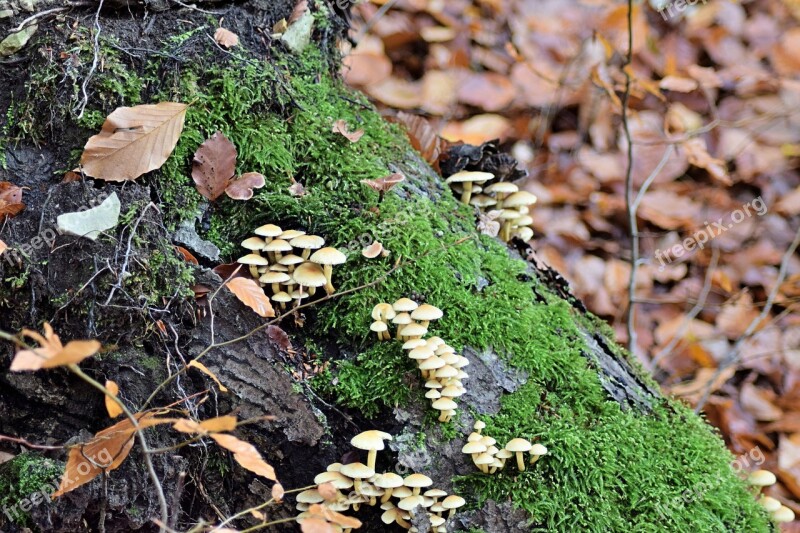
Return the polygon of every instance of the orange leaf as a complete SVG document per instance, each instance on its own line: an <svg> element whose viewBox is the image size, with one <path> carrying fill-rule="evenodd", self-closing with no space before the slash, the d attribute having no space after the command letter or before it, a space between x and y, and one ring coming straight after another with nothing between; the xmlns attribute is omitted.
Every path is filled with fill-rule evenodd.
<svg viewBox="0 0 800 533"><path fill-rule="evenodd" d="M271 490L271 495L273 500L277 503L282 503L285 493L283 486L279 483L275 483Z"/></svg>
<svg viewBox="0 0 800 533"><path fill-rule="evenodd" d="M250 471L273 481L277 481L274 468L264 461L260 454L253 445L243 441L231 435L223 434L212 434L211 438L215 440L220 446L234 453L234 458L241 466Z"/></svg>
<svg viewBox="0 0 800 533"><path fill-rule="evenodd" d="M338 497L338 490L330 483L322 483L317 488L318 493L327 501L335 501Z"/></svg>
<svg viewBox="0 0 800 533"><path fill-rule="evenodd" d="M91 481L102 473L104 469L108 472L119 468L128 456L133 446L136 429L130 419L126 419L97 433L89 442L75 447L70 450L65 471L58 490L52 495L54 499ZM141 429L165 423L171 422L171 420L154 418L155 413L149 412L134 415Z"/></svg>
<svg viewBox="0 0 800 533"><path fill-rule="evenodd" d="M206 420L199 423L195 421L187 419L178 419L172 427L176 430L185 433L200 434L217 433L231 431L237 427L237 418L234 416L224 416Z"/></svg>
<svg viewBox="0 0 800 533"><path fill-rule="evenodd" d="M349 130L348 124L343 120L337 120L334 124L332 130L333 133L339 133L347 139L352 143L357 142L365 133L363 129L361 129L351 132Z"/></svg>
<svg viewBox="0 0 800 533"><path fill-rule="evenodd" d="M78 363L98 352L101 347L100 343L94 340L88 341L71 341L64 347L59 338L53 331L49 323L44 323L45 336L43 337L37 332L26 329L22 332L24 336L34 339L39 343L41 347L30 350L22 350L17 353L11 365L11 371L17 372L22 371L33 371Z"/></svg>
<svg viewBox="0 0 800 533"><path fill-rule="evenodd" d="M0 255L2 255L8 248L7 244L1 240L0 241Z"/></svg>
<svg viewBox="0 0 800 533"><path fill-rule="evenodd" d="M215 374L209 370L206 366L196 360L192 360L187 366L193 368L195 368L202 372L211 378L219 387L221 392L228 392L228 389L224 386L222 384Z"/></svg>
<svg viewBox="0 0 800 533"><path fill-rule="evenodd" d="M228 49L238 45L239 43L239 39L237 35L229 30L219 27L215 32L214 36L214 40L220 45Z"/></svg>
<svg viewBox="0 0 800 533"><path fill-rule="evenodd" d="M122 414L123 412L122 408L112 399L107 394L105 397L105 405L110 418L116 418ZM119 393L119 387L117 383L108 379L105 384L106 389L116 398Z"/></svg>
<svg viewBox="0 0 800 533"><path fill-rule="evenodd" d="M428 163L433 164L437 163L441 154L446 148L448 143L439 137L436 131L425 118L405 112L398 112L396 120L405 126L409 138L412 145L422 156Z"/></svg>
<svg viewBox="0 0 800 533"><path fill-rule="evenodd" d="M22 188L19 187L7 181L0 181L0 220L4 219L6 216L11 217L15 216L24 210L25 206L22 202Z"/></svg>
<svg viewBox="0 0 800 533"><path fill-rule="evenodd" d="M179 246L175 246L175 248L179 254L183 257L186 262L196 265L199 265L199 263L195 256L185 248Z"/></svg>
<svg viewBox="0 0 800 533"><path fill-rule="evenodd" d="M173 151L183 129L187 105L182 103L170 102L162 102L155 105L143 105L117 108L106 118L100 133L90 138L86 144L81 159L81 168L86 175L109 181L120 181L133 180L146 173L161 167Z"/></svg>
<svg viewBox="0 0 800 533"><path fill-rule="evenodd" d="M263 290L254 280L248 278L240 277L229 281L226 286L240 301L249 307L260 316L267 318L276 316L269 299L266 295Z"/></svg>
<svg viewBox="0 0 800 533"><path fill-rule="evenodd" d="M302 520L301 527L301 531L304 533L333 533L336 531L331 524L322 519L314 517L315 518L307 518Z"/></svg>

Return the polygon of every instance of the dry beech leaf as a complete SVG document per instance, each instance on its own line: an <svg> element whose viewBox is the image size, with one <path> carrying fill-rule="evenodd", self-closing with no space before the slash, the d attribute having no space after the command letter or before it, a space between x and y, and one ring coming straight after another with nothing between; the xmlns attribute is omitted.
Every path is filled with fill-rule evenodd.
<svg viewBox="0 0 800 533"><path fill-rule="evenodd" d="M212 271L219 275L224 280L228 280L237 277L243 277L250 276L246 269L242 269L243 264L237 263L230 263L226 264L221 264L213 268Z"/></svg>
<svg viewBox="0 0 800 533"><path fill-rule="evenodd" d="M193 161L192 177L199 193L210 201L214 201L224 193L234 175L237 153L235 146L222 132L218 131L209 138L203 142L195 153Z"/></svg>
<svg viewBox="0 0 800 533"><path fill-rule="evenodd" d="M8 248L7 244L1 240L0 241L0 255L2 255Z"/></svg>
<svg viewBox="0 0 800 533"><path fill-rule="evenodd" d="M195 265L199 265L199 263L195 256L185 248L180 246L175 245L175 250L182 256L185 261L191 264Z"/></svg>
<svg viewBox="0 0 800 533"><path fill-rule="evenodd" d="M279 504L282 503L285 493L283 486L279 483L275 483L271 490L271 496L274 501Z"/></svg>
<svg viewBox="0 0 800 533"><path fill-rule="evenodd" d="M675 76L665 76L659 83L659 88L666 90L677 92L686 93L692 92L698 88L698 82L694 79Z"/></svg>
<svg viewBox="0 0 800 533"><path fill-rule="evenodd" d="M288 20L288 24L290 25L300 19L308 8L308 0L299 0L295 6Z"/></svg>
<svg viewBox="0 0 800 533"><path fill-rule="evenodd" d="M327 501L331 502L337 500L338 496L338 491L332 484L328 483L322 483L317 488L318 493Z"/></svg>
<svg viewBox="0 0 800 533"><path fill-rule="evenodd" d="M301 526L301 531L304 533L336 533L334 527L323 519L314 517L303 519Z"/></svg>
<svg viewBox="0 0 800 533"><path fill-rule="evenodd" d="M337 120L334 124L332 128L332 133L339 133L347 139L352 143L357 142L365 133L363 129L361 129L351 132L346 121L342 120Z"/></svg>
<svg viewBox="0 0 800 533"><path fill-rule="evenodd" d="M37 332L26 329L22 330L23 335L32 339L39 343L40 347L29 350L22 350L17 353L11 365L10 370L15 372L24 371L33 371L80 363L85 359L97 353L101 347L101 343L95 340L85 341L70 341L66 346L62 345L60 339L54 332L49 323L45 322L44 327L45 333L44 337Z"/></svg>
<svg viewBox="0 0 800 533"><path fill-rule="evenodd" d="M228 390L220 381L214 373L209 370L206 366L196 360L192 360L187 366L191 368L195 368L205 374L213 380L218 386L221 392L228 392Z"/></svg>
<svg viewBox="0 0 800 533"><path fill-rule="evenodd" d="M253 190L263 188L266 183L265 178L262 174L255 172L249 172L242 175L231 181L224 192L231 198L237 200L250 200L253 196Z"/></svg>
<svg viewBox="0 0 800 533"><path fill-rule="evenodd" d="M318 517L327 521L342 527L355 529L360 528L362 524L359 520L342 514L335 511L324 505L314 504L308 510L309 515L312 517Z"/></svg>
<svg viewBox="0 0 800 533"><path fill-rule="evenodd" d="M110 418L116 418L123 413L122 409L113 399L106 395L105 398L105 405ZM105 384L106 389L112 394L114 398L117 398L119 393L119 387L117 383L108 379Z"/></svg>
<svg viewBox="0 0 800 533"><path fill-rule="evenodd" d="M437 164L440 156L447 148L448 143L442 139L426 119L420 116L405 112L399 112L396 117L396 121L404 125L411 143L414 148L422 155L423 159L430 164Z"/></svg>
<svg viewBox="0 0 800 533"><path fill-rule="evenodd" d="M238 35L229 30L219 27L215 32L214 36L214 40L221 46L229 49L239 44L239 39Z"/></svg>
<svg viewBox="0 0 800 533"><path fill-rule="evenodd" d="M161 167L173 151L183 130L187 104L172 102L161 103L118 108L106 118L100 133L90 138L86 144L80 162L83 174L108 181L120 181L133 180L146 173Z"/></svg>
<svg viewBox="0 0 800 533"><path fill-rule="evenodd" d="M59 487L52 497L56 498L81 486L91 481L102 473L103 469L109 472L119 468L128 456L133 446L136 429L130 419L126 419L97 433L88 443L72 448L69 453L66 468ZM134 415L141 429L172 422L172 419L161 419L155 418L155 413L149 412Z"/></svg>
<svg viewBox="0 0 800 533"><path fill-rule="evenodd" d="M260 316L266 318L274 317L275 313L270 301L258 283L251 279L243 277L237 277L226 283L226 287L243 303L249 307Z"/></svg>
<svg viewBox="0 0 800 533"><path fill-rule="evenodd" d="M211 438L215 440L220 446L230 451L234 454L234 458L241 466L250 471L273 481L277 480L273 467L266 463L254 446L231 435L223 434L211 434Z"/></svg>
<svg viewBox="0 0 800 533"><path fill-rule="evenodd" d="M204 434L225 432L234 430L237 426L237 417L229 415L210 419L200 422L187 419L179 419L174 423L173 428L180 432L194 434Z"/></svg>
<svg viewBox="0 0 800 533"><path fill-rule="evenodd" d="M22 188L19 187L7 181L2 181L0 184L0 222L6 217L13 217L20 213L26 207L22 202Z"/></svg>

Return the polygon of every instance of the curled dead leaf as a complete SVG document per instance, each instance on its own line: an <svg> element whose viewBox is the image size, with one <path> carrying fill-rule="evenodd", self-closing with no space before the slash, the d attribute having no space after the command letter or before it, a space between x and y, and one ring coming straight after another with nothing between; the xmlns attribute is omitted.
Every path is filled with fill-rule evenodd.
<svg viewBox="0 0 800 533"><path fill-rule="evenodd" d="M277 503L282 503L285 493L283 486L279 483L275 483L271 490L271 496L273 500Z"/></svg>
<svg viewBox="0 0 800 533"><path fill-rule="evenodd" d="M85 341L70 341L65 347L61 342L59 337L54 332L49 323L45 322L44 327L45 335L43 336L37 332L26 329L22 330L23 335L34 340L39 343L40 347L28 350L22 350L17 353L11 365L11 371L17 372L22 371L33 371L80 363L85 359L94 355L101 349L101 343L95 340Z"/></svg>
<svg viewBox="0 0 800 533"><path fill-rule="evenodd" d="M297 197L302 197L308 194L305 188L301 182L296 181L288 188L290 195Z"/></svg>
<svg viewBox="0 0 800 533"><path fill-rule="evenodd" d="M185 261L191 264L195 265L199 265L199 263L195 256L185 248L181 246L176 245L175 248L178 253L182 256Z"/></svg>
<svg viewBox="0 0 800 533"><path fill-rule="evenodd" d="M20 213L26 207L22 202L22 188L15 185L7 181L0 181L0 221L7 217L13 217Z"/></svg>
<svg viewBox="0 0 800 533"><path fill-rule="evenodd" d="M110 418L116 418L123 413L122 409L113 399L106 395L105 398L105 405ZM119 392L119 387L117 383L108 379L105 384L106 389L110 392L113 397L117 399Z"/></svg>
<svg viewBox="0 0 800 533"><path fill-rule="evenodd" d="M351 132L348 125L345 121L340 119L335 122L332 128L332 133L339 133L347 139L352 143L357 142L365 133L363 129L356 130Z"/></svg>
<svg viewBox="0 0 800 533"><path fill-rule="evenodd" d="M1 240L0 241L0 255L2 255L8 248L7 244Z"/></svg>
<svg viewBox="0 0 800 533"><path fill-rule="evenodd" d="M385 177L376 179L369 179L361 180L361 182L380 194L387 192L402 182L406 179L404 175L400 173L394 173Z"/></svg>
<svg viewBox="0 0 800 533"><path fill-rule="evenodd" d="M187 366L191 368L195 368L205 374L213 380L218 386L221 392L228 392L228 389L224 386L222 384L216 375L212 372L204 365L196 360L192 360Z"/></svg>
<svg viewBox="0 0 800 533"><path fill-rule="evenodd" d="M234 458L241 466L250 471L273 481L277 481L275 472L272 466L265 462L260 454L253 445L243 441L231 435L223 434L211 434L211 438L215 440L220 446L230 451L234 454Z"/></svg>
<svg viewBox="0 0 800 533"><path fill-rule="evenodd" d="M275 313L270 301L258 283L251 279L243 277L237 277L226 283L226 287L243 303L249 307L260 316L266 318L274 317Z"/></svg>
<svg viewBox="0 0 800 533"><path fill-rule="evenodd" d="M362 250L362 255L366 258L371 259L376 258L381 255L384 251L383 245L378 241L374 241L371 245L367 247Z"/></svg>
<svg viewBox="0 0 800 533"><path fill-rule="evenodd" d="M248 200L252 198L254 193L253 190L263 188L266 183L265 178L262 174L255 172L249 172L242 175L231 181L224 192L231 198L237 200Z"/></svg>
<svg viewBox="0 0 800 533"><path fill-rule="evenodd" d="M209 138L203 142L195 153L193 161L192 177L199 193L209 200L214 201L224 193L234 175L237 154L235 146L222 132L218 131Z"/></svg>
<svg viewBox="0 0 800 533"><path fill-rule="evenodd" d="M215 32L214 36L214 40L221 46L229 49L239 44L239 39L238 35L229 30L219 27Z"/></svg>

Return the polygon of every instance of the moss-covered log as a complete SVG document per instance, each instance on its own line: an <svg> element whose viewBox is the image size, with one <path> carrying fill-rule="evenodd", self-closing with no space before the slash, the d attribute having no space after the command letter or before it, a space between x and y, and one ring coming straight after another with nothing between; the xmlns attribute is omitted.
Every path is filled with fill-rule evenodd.
<svg viewBox="0 0 800 533"><path fill-rule="evenodd" d="M281 325L292 342L288 351L274 329L209 352L206 364L231 391L182 406L201 419L236 410L242 418L272 415L276 420L242 429L240 433L261 450L288 489L307 485L332 462L353 459L348 441L361 430L377 428L395 435L391 448L378 456L379 469L425 472L443 489L464 495L469 506L452 524L456 531L769 531L769 521L731 465L732 458L712 429L685 407L660 396L656 385L613 342L611 332L572 298L558 274L536 265L534 251L519 243L511 247L476 231L475 213L457 201L440 178L409 146L403 131L383 119L363 96L347 90L337 78L336 42L346 23L328 2L310 0L315 22L313 43L298 55L269 34L274 24L291 13L294 2L212 3L243 43L227 52L211 39L219 16L179 7L154 14L134 7L100 12L98 37L93 7L74 7L43 16L31 41L19 53L0 61L0 178L25 187L26 211L0 225L0 238L13 248L0 261L0 330L17 331L49 321L64 338L99 338L107 348L82 366L92 377L118 381L126 404L140 409L156 385L209 345L212 338L211 309L194 301L194 283L215 291L223 280L207 269L242 255L239 243L265 222L310 231L348 253L349 261L335 270L335 285L344 295L309 307ZM103 520L106 531L155 530L158 505L137 449L121 469L52 503L21 505L28 491L36 492L64 451L34 451L0 467L0 526L4 530L91 531ZM173 154L161 169L125 185L89 180L59 184L64 171L75 167L83 144L115 107L166 100L190 102L185 129ZM0 433L47 446L80 441L110 425L100 394L62 370L18 375L7 371L14 350L7 343L0 354ZM369 329L373 305L406 296L441 307L445 315L430 328L470 359L468 387L454 421L438 424L416 370L397 342L378 342ZM270 488L211 446L191 446L155 456L154 465L169 499L172 525L182 530L202 520L212 523L269 498ZM205 202L191 183L191 157L201 142L219 129L237 146L237 172L261 171L268 183L248 202ZM502 443L519 436L547 445L551 453L523 473L511 467L491 477L478 472L460 451L476 418L487 423L484 432ZM122 201L121 225L94 241L53 233L55 216L94 203L113 190ZM264 322L223 289L212 303L216 342L236 339ZM188 373L161 391L153 405L167 405L215 386L200 373ZM382 199L360 182L402 171L408 179ZM340 118L366 134L353 144L331 129ZM181 440L167 429L148 432L153 447L168 447ZM367 260L360 249L378 239L391 255ZM375 512L361 511L366 531L384 530ZM172 245L188 247L201 261L197 267L186 264ZM292 499L269 511L270 518L292 516ZM0 23L3 35L29 15L22 12ZM6 441L0 450L18 455L26 448ZM306 192L295 196L288 189L296 180Z"/></svg>

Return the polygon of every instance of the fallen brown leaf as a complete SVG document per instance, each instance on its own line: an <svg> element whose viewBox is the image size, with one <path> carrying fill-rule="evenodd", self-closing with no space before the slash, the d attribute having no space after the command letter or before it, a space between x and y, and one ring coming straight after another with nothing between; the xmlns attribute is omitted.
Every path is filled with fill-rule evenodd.
<svg viewBox="0 0 800 533"><path fill-rule="evenodd" d="M66 346L62 345L59 337L54 332L49 323L45 322L44 327L45 335L43 336L37 332L26 329L22 330L23 335L32 339L39 343L40 347L27 350L22 350L17 353L11 365L11 371L17 372L22 371L33 371L80 363L85 359L97 353L101 347L101 343L95 340L83 341L70 341Z"/></svg>
<svg viewBox="0 0 800 533"><path fill-rule="evenodd" d="M365 133L363 129L356 130L351 132L348 125L345 121L340 119L336 121L333 125L332 130L333 133L339 133L347 139L352 143L357 142Z"/></svg>
<svg viewBox="0 0 800 533"><path fill-rule="evenodd" d="M237 277L226 283L226 287L243 303L249 307L260 316L266 318L274 317L275 313L269 299L266 295L261 287L254 280L243 277Z"/></svg>
<svg viewBox="0 0 800 533"><path fill-rule="evenodd" d="M192 177L200 194L212 202L224 193L230 182L234 175L237 153L235 146L222 132L218 131L209 138L203 142L195 153L193 161Z"/></svg>
<svg viewBox="0 0 800 533"><path fill-rule="evenodd" d="M265 177L261 174L256 172L249 172L242 175L231 181L224 192L231 198L237 200L248 200L252 198L254 193L253 189L260 189L266 185Z"/></svg>
<svg viewBox="0 0 800 533"><path fill-rule="evenodd" d="M123 412L122 408L112 399L106 395L105 398L105 405L110 418L118 418ZM117 383L108 379L105 384L106 389L116 398L119 393L119 387Z"/></svg>
<svg viewBox="0 0 800 533"><path fill-rule="evenodd" d="M253 445L243 441L231 435L223 434L211 434L211 438L215 440L220 446L234 453L234 458L241 466L250 471L273 481L277 481L275 472L272 466L265 462L260 454Z"/></svg>
<svg viewBox="0 0 800 533"><path fill-rule="evenodd" d="M214 40L221 46L229 49L239 44L239 38L236 34L231 31L221 27L215 31Z"/></svg>

